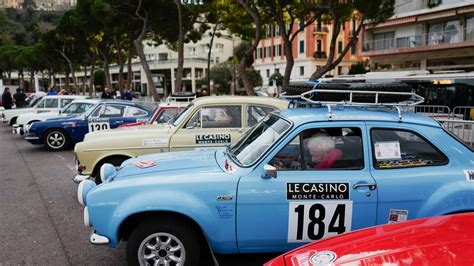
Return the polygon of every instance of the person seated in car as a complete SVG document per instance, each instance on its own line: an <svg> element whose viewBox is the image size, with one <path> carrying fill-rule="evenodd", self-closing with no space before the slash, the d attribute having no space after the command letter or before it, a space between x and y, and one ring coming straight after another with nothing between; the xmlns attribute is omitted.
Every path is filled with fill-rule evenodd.
<svg viewBox="0 0 474 266"><path fill-rule="evenodd" d="M336 148L335 147L335 143L332 137L324 133L319 133L312 137L311 137L307 143L307 147L311 156L311 167L318 170L323 169L328 169L333 167L334 163L342 158L342 151Z"/></svg>

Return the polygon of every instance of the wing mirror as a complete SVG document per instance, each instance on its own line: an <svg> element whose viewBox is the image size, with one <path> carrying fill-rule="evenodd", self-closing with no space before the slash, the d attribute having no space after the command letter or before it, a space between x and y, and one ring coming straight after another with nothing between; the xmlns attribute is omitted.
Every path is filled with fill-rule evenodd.
<svg viewBox="0 0 474 266"><path fill-rule="evenodd" d="M277 177L277 168L271 165L267 164L265 165L264 166L264 172L265 172L262 176L262 178L266 179L275 178Z"/></svg>

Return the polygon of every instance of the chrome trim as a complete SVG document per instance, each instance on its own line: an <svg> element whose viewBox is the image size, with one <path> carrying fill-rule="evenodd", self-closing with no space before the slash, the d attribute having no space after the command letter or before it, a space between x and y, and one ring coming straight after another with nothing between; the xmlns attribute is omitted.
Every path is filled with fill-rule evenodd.
<svg viewBox="0 0 474 266"><path fill-rule="evenodd" d="M83 152L101 151L105 151L120 150L126 150L143 149L159 149L168 148L168 146L160 146L146 147L141 146L137 147L125 147L113 148L95 149L84 149Z"/></svg>
<svg viewBox="0 0 474 266"><path fill-rule="evenodd" d="M353 189L356 189L360 187L367 187L371 190L375 190L377 186L376 184L372 183L370 184L355 184L353 185Z"/></svg>
<svg viewBox="0 0 474 266"><path fill-rule="evenodd" d="M77 174L73 179L74 182L77 183L81 183L82 181L86 180L91 176L87 175L83 175Z"/></svg>
<svg viewBox="0 0 474 266"><path fill-rule="evenodd" d="M84 224L86 227L90 227L90 223L88 209L87 205L84 209L83 215L84 217Z"/></svg>
<svg viewBox="0 0 474 266"><path fill-rule="evenodd" d="M25 137L25 140L38 140L41 138L37 137Z"/></svg>
<svg viewBox="0 0 474 266"><path fill-rule="evenodd" d="M90 235L90 237L89 239L92 244L98 245L102 245L107 244L109 243L109 239L107 237L97 234L95 230L93 230Z"/></svg>

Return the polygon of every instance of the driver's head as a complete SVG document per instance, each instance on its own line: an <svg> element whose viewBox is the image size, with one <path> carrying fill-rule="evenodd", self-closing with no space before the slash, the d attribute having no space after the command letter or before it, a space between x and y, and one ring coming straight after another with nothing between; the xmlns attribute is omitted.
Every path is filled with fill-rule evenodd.
<svg viewBox="0 0 474 266"><path fill-rule="evenodd" d="M312 161L316 163L321 161L327 154L335 148L335 143L332 137L331 137L324 133L319 133L315 135L308 141L308 149L311 155L312 159Z"/></svg>

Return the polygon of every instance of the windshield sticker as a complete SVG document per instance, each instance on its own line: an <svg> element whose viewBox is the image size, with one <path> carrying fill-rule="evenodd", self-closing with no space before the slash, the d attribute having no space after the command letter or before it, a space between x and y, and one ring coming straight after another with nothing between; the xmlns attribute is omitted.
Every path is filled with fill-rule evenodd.
<svg viewBox="0 0 474 266"><path fill-rule="evenodd" d="M433 161L429 160L424 160L421 159L417 160L401 160L389 161L377 162L377 167L380 168L393 168L410 167L423 166L431 164L433 164Z"/></svg>
<svg viewBox="0 0 474 266"><path fill-rule="evenodd" d="M151 166L156 166L156 161L149 160L147 161L141 161L133 163L134 166L144 169L143 168L153 167Z"/></svg>
<svg viewBox="0 0 474 266"><path fill-rule="evenodd" d="M88 126L89 132L100 131L105 130L109 130L110 128L110 126L109 119L105 118L93 118L88 120Z"/></svg>
<svg viewBox="0 0 474 266"><path fill-rule="evenodd" d="M288 236L287 243L304 242L309 242L351 231L353 203L352 201L316 201L296 202L289 202L288 217Z"/></svg>
<svg viewBox="0 0 474 266"><path fill-rule="evenodd" d="M474 170L464 170L464 173L467 181L474 181Z"/></svg>
<svg viewBox="0 0 474 266"><path fill-rule="evenodd" d="M236 167L232 164L229 163L228 160L225 160L225 169L226 173L232 173L236 171Z"/></svg>
<svg viewBox="0 0 474 266"><path fill-rule="evenodd" d="M231 134L204 134L202 135L196 135L195 138L195 143L198 144L219 144L226 143L224 144L231 143Z"/></svg>
<svg viewBox="0 0 474 266"><path fill-rule="evenodd" d="M394 223L400 222L407 221L408 215L408 210L404 210L390 209L388 222L389 224Z"/></svg>
<svg viewBox="0 0 474 266"><path fill-rule="evenodd" d="M142 140L142 146L145 147L154 147L159 146L168 145L168 139L146 139Z"/></svg>
<svg viewBox="0 0 474 266"><path fill-rule="evenodd" d="M375 152L375 156L377 160L388 160L401 159L401 156L400 145L398 141L394 141L392 142L378 142L374 144Z"/></svg>
<svg viewBox="0 0 474 266"><path fill-rule="evenodd" d="M350 199L349 190L349 183L287 183L287 200L346 200Z"/></svg>

